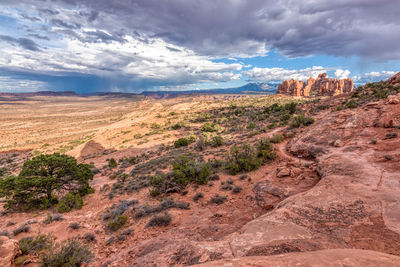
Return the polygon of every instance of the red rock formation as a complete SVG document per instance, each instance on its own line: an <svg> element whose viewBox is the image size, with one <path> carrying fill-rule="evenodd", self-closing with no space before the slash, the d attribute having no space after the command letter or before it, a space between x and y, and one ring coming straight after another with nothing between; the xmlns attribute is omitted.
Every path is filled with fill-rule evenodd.
<svg viewBox="0 0 400 267"><path fill-rule="evenodd" d="M400 85L400 72L399 72L387 80L388 83L394 85Z"/></svg>
<svg viewBox="0 0 400 267"><path fill-rule="evenodd" d="M285 81L278 86L277 94L284 94L294 96L301 96L324 95L337 95L350 92L353 90L353 82L350 78L344 79L338 79L328 78L326 73L324 73L319 75L317 79L309 78L306 83L292 79L289 81Z"/></svg>
<svg viewBox="0 0 400 267"><path fill-rule="evenodd" d="M7 267L9 267L14 266L13 261L14 263L14 258L20 254L21 254L21 252L18 245L18 241L13 239L9 239L8 237L4 236L0 236L0 266Z"/></svg>

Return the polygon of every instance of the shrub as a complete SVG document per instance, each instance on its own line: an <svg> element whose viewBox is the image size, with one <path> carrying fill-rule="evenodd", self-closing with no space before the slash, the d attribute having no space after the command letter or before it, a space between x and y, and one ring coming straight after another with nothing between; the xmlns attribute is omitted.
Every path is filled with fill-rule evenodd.
<svg viewBox="0 0 400 267"><path fill-rule="evenodd" d="M252 130L250 129L255 129L256 128L256 124L254 122L250 122L247 126L247 129Z"/></svg>
<svg viewBox="0 0 400 267"><path fill-rule="evenodd" d="M11 236L10 232L7 230L4 230L0 231L0 236L6 236L10 238Z"/></svg>
<svg viewBox="0 0 400 267"><path fill-rule="evenodd" d="M293 102L292 102L285 104L283 108L291 114L294 114L296 111L297 103Z"/></svg>
<svg viewBox="0 0 400 267"><path fill-rule="evenodd" d="M108 161L108 165L110 168L114 168L118 166L118 165L117 161L113 158L110 158Z"/></svg>
<svg viewBox="0 0 400 267"><path fill-rule="evenodd" d="M193 198L193 201L196 202L200 199L204 197L204 195L200 192L199 192L195 194Z"/></svg>
<svg viewBox="0 0 400 267"><path fill-rule="evenodd" d="M49 250L45 253L42 259L42 267L52 267L79 266L83 263L89 263L93 259L93 255L87 247L82 245L78 241L71 239L63 242L54 246Z"/></svg>
<svg viewBox="0 0 400 267"><path fill-rule="evenodd" d="M225 191L229 191L233 189L233 186L232 185L228 183L224 183L221 187L220 189Z"/></svg>
<svg viewBox="0 0 400 267"><path fill-rule="evenodd" d="M68 226L68 227L74 230L76 230L80 228L80 224L76 222L72 223Z"/></svg>
<svg viewBox="0 0 400 267"><path fill-rule="evenodd" d="M241 192L242 191L242 187L240 186L236 186L232 189L232 193L235 193L236 194Z"/></svg>
<svg viewBox="0 0 400 267"><path fill-rule="evenodd" d="M201 130L204 132L217 132L220 128L221 127L217 124L209 122L207 122L202 126Z"/></svg>
<svg viewBox="0 0 400 267"><path fill-rule="evenodd" d="M120 201L118 205L114 204L111 208L107 210L103 216L103 220L115 219L116 218L123 214L127 211L129 207L139 202L136 200L132 200L128 201L126 200L122 200L124 201Z"/></svg>
<svg viewBox="0 0 400 267"><path fill-rule="evenodd" d="M54 221L60 221L64 220L63 216L60 214L48 214L47 218L43 221L43 223L48 224L49 224Z"/></svg>
<svg viewBox="0 0 400 267"><path fill-rule="evenodd" d="M282 115L281 114L280 119L282 122L286 122L290 119L291 115L287 113L286 113Z"/></svg>
<svg viewBox="0 0 400 267"><path fill-rule="evenodd" d="M184 138L180 138L174 142L174 147L177 148L185 146L188 146L190 143L188 139L183 137Z"/></svg>
<svg viewBox="0 0 400 267"><path fill-rule="evenodd" d="M221 196L217 194L211 198L210 201L210 202L218 205L222 204L226 201L227 197L225 196Z"/></svg>
<svg viewBox="0 0 400 267"><path fill-rule="evenodd" d="M275 144L278 143L282 142L284 139L284 137L283 136L279 134L276 134L272 136L269 140L270 142Z"/></svg>
<svg viewBox="0 0 400 267"><path fill-rule="evenodd" d="M298 128L302 126L307 126L313 123L314 121L314 119L310 117L306 117L302 115L297 115L299 116L294 116L291 121L289 125L292 128Z"/></svg>
<svg viewBox="0 0 400 267"><path fill-rule="evenodd" d="M156 197L160 195L162 193L158 190L160 189L155 188L153 190L152 188L149 192L151 197Z"/></svg>
<svg viewBox="0 0 400 267"><path fill-rule="evenodd" d="M263 163L273 160L277 157L276 153L273 150L273 148L269 139L260 139L257 145L257 157L261 159Z"/></svg>
<svg viewBox="0 0 400 267"><path fill-rule="evenodd" d="M25 224L24 224L19 227L13 230L13 235L15 236L23 232L27 233L28 232L29 232L31 228L30 227L29 225Z"/></svg>
<svg viewBox="0 0 400 267"><path fill-rule="evenodd" d="M50 248L51 248L52 244L52 240L50 236L41 234L39 234L35 237L26 237L21 239L18 243L18 244L23 256L24 255L33 253L37 255L41 252Z"/></svg>
<svg viewBox="0 0 400 267"><path fill-rule="evenodd" d="M217 135L218 136L214 136L211 141L211 146L216 147L222 146L224 143L224 141L222 137Z"/></svg>
<svg viewBox="0 0 400 267"><path fill-rule="evenodd" d="M124 215L121 215L111 220L107 225L107 229L114 232L118 230L124 225L127 223L128 219L128 217Z"/></svg>
<svg viewBox="0 0 400 267"><path fill-rule="evenodd" d="M386 134L385 139L390 139L395 138L399 135L398 134L394 132L390 132Z"/></svg>
<svg viewBox="0 0 400 267"><path fill-rule="evenodd" d="M214 174L210 176L209 179L209 180L214 181L221 179L219 178L221 177L217 174Z"/></svg>
<svg viewBox="0 0 400 267"><path fill-rule="evenodd" d="M246 174L244 174L239 177L240 180L244 180L248 178L249 176Z"/></svg>
<svg viewBox="0 0 400 267"><path fill-rule="evenodd" d="M16 224L16 223L12 221L8 221L6 225L6 227L12 226Z"/></svg>
<svg viewBox="0 0 400 267"><path fill-rule="evenodd" d="M173 125L170 127L174 130L177 130L181 128L183 126L181 124L177 123Z"/></svg>
<svg viewBox="0 0 400 267"><path fill-rule="evenodd" d="M158 205L154 206L150 206L146 205L138 207L136 212L134 216L135 219L139 219L150 215L156 213L158 213L173 208L186 210L191 208L190 207L189 203L183 202L175 202L174 200L170 199L165 199Z"/></svg>
<svg viewBox="0 0 400 267"><path fill-rule="evenodd" d="M355 102L352 98L351 100L346 103L346 107L349 108L356 108L357 106L356 100Z"/></svg>
<svg viewBox="0 0 400 267"><path fill-rule="evenodd" d="M205 139L203 135L200 135L198 139L197 140L196 145L196 149L200 150L198 151L203 151L205 149L206 145Z"/></svg>
<svg viewBox="0 0 400 267"><path fill-rule="evenodd" d="M150 219L151 220L147 223L146 227L164 226L168 226L170 223L172 219L169 213L168 214L167 212L162 215L156 215Z"/></svg>
<svg viewBox="0 0 400 267"><path fill-rule="evenodd" d="M87 242L92 242L96 241L96 239L95 234L91 233L85 233L83 237Z"/></svg>
<svg viewBox="0 0 400 267"><path fill-rule="evenodd" d="M234 175L242 171L251 171L256 169L262 164L268 161L272 160L276 158L276 153L274 152L269 140L267 139L261 139L258 144L256 148L251 147L250 145L245 143L240 146L232 146L228 155L227 169L228 169L230 174Z"/></svg>
<svg viewBox="0 0 400 267"><path fill-rule="evenodd" d="M73 209L81 209L83 205L83 201L82 197L78 194L75 194L69 193L65 195L60 201L57 208L58 212L63 213L71 211Z"/></svg>
<svg viewBox="0 0 400 267"><path fill-rule="evenodd" d="M258 168L262 162L257 156L256 150L249 145L245 143L240 146L240 147L235 145L231 147L230 151L228 155L228 163L227 167L231 175L235 175L241 171L251 171Z"/></svg>
<svg viewBox="0 0 400 267"><path fill-rule="evenodd" d="M205 184L208 182L208 178L212 172L212 168L208 163L204 162L197 162L190 160L185 156L181 155L176 158L172 164L173 170L173 177L174 175L173 181L181 185L186 185L190 182L195 182L198 184Z"/></svg>
<svg viewBox="0 0 400 267"><path fill-rule="evenodd" d="M69 192L83 196L90 192L89 180L93 179L93 174L88 164L78 164L75 158L57 153L54 154L37 156L25 162L18 176L12 176L0 180L0 198L4 197L8 200L5 208L13 208L25 211L33 209L44 209L56 204L59 200L54 196Z"/></svg>

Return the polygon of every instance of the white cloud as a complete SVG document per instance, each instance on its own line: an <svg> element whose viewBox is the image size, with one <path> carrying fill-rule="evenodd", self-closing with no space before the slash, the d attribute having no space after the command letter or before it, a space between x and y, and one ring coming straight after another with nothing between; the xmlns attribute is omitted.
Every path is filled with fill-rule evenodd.
<svg viewBox="0 0 400 267"><path fill-rule="evenodd" d="M191 50L168 43L160 38L142 38L125 35L123 41L97 42L85 43L77 39L63 38L60 47L53 47L38 51L30 51L11 45L7 45L2 49L3 55L0 59L0 67L4 67L44 73L73 72L84 74L107 76L123 75L134 80L143 79L149 79L159 81L173 81L179 83L220 82L238 79L238 75L234 72L242 69L242 64L232 63L213 62L207 57L197 55Z"/></svg>
<svg viewBox="0 0 400 267"><path fill-rule="evenodd" d="M47 90L47 84L43 82L39 81L28 80L20 79L16 79L6 76L0 76L0 90L4 92L14 93L27 92L31 92Z"/></svg>
<svg viewBox="0 0 400 267"><path fill-rule="evenodd" d="M335 72L334 76L336 77L334 78L341 79L347 79L351 72L348 70L337 69Z"/></svg>
<svg viewBox="0 0 400 267"><path fill-rule="evenodd" d="M371 82L382 81L380 80L385 80L396 74L396 72L394 71L390 71L382 70L384 71L376 72L371 72L365 73L361 75L355 76L352 77L353 80L359 83Z"/></svg>
<svg viewBox="0 0 400 267"><path fill-rule="evenodd" d="M299 80L305 80L311 77L315 78L321 73L327 72L328 69L321 66L313 66L312 68L308 68L296 70L292 70L281 68L260 68L256 67L251 70L242 72L246 75L252 80L263 82L274 81L278 81L294 79Z"/></svg>

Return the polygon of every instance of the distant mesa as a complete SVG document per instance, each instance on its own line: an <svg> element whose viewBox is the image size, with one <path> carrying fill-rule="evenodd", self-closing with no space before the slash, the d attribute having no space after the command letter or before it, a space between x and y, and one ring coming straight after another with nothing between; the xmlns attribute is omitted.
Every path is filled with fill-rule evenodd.
<svg viewBox="0 0 400 267"><path fill-rule="evenodd" d="M284 81L283 83L279 85L277 90L277 94L282 94L294 96L332 96L352 92L354 87L353 80L349 78L345 79L340 79L328 78L326 73L321 73L316 80L311 77L305 82L297 80L292 79L288 81Z"/></svg>

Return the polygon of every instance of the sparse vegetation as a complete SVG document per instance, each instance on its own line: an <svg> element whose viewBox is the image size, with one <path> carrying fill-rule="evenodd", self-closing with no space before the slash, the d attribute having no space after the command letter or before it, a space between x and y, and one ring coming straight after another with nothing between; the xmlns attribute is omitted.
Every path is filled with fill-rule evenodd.
<svg viewBox="0 0 400 267"><path fill-rule="evenodd" d="M19 234L24 232L25 233L29 232L31 228L28 224L22 224L22 225L13 230L13 235L15 236Z"/></svg>
<svg viewBox="0 0 400 267"><path fill-rule="evenodd" d="M164 226L168 226L170 223L172 219L170 214L166 212L167 213L165 213L161 215L156 215L150 219L151 220L147 223L146 227Z"/></svg>
<svg viewBox="0 0 400 267"><path fill-rule="evenodd" d="M183 138L185 137L181 138L180 138L174 142L174 147L177 148L185 146L188 146L190 144L190 140L189 142L188 138Z"/></svg>
<svg viewBox="0 0 400 267"><path fill-rule="evenodd" d="M117 161L113 158L109 158L111 159L108 159L108 167L111 168L116 168L118 165Z"/></svg>
<svg viewBox="0 0 400 267"><path fill-rule="evenodd" d="M199 192L195 194L193 198L194 203L195 202L199 202L197 201L204 197L204 195L200 192Z"/></svg>
<svg viewBox="0 0 400 267"><path fill-rule="evenodd" d="M121 215L111 220L107 225L107 229L114 232L118 230L126 224L128 220L128 217L124 215Z"/></svg>
<svg viewBox="0 0 400 267"><path fill-rule="evenodd" d="M294 116L290 122L289 125L291 128L297 128L310 125L310 124L314 123L314 119L310 117L307 117L303 115L296 115L298 116Z"/></svg>
<svg viewBox="0 0 400 267"><path fill-rule="evenodd" d="M64 220L63 216L60 214L48 214L47 218L42 222L45 224L49 224L55 221L60 221Z"/></svg>
<svg viewBox="0 0 400 267"><path fill-rule="evenodd" d="M210 199L210 203L216 204L219 205L224 203L227 199L227 197L225 196L221 196L217 194Z"/></svg>
<svg viewBox="0 0 400 267"><path fill-rule="evenodd" d="M20 249L23 255L31 254L38 255L45 250L46 250L50 249L53 243L53 242L52 238L48 235L40 234L40 232L37 236L33 237L26 237L21 239L18 243Z"/></svg>
<svg viewBox="0 0 400 267"><path fill-rule="evenodd" d="M77 266L81 266L82 263L89 263L93 259L93 255L90 251L86 246L82 245L75 239L71 239L63 242L59 244L53 245L50 249L46 251L42 258L42 267L54 267Z"/></svg>
<svg viewBox="0 0 400 267"><path fill-rule="evenodd" d="M234 175L242 171L251 171L257 169L261 165L267 162L276 158L276 153L274 152L269 140L267 139L261 139L255 148L246 143L245 143L240 146L232 146L228 155L227 169L228 169L230 174Z"/></svg>
<svg viewBox="0 0 400 267"><path fill-rule="evenodd" d="M174 200L170 199L167 198L160 202L160 204L155 206L145 205L138 207L134 215L134 218L137 219L143 218L155 213L159 213L163 211L165 211L172 208L185 210L190 209L190 207L189 203L181 202L175 202Z"/></svg>

